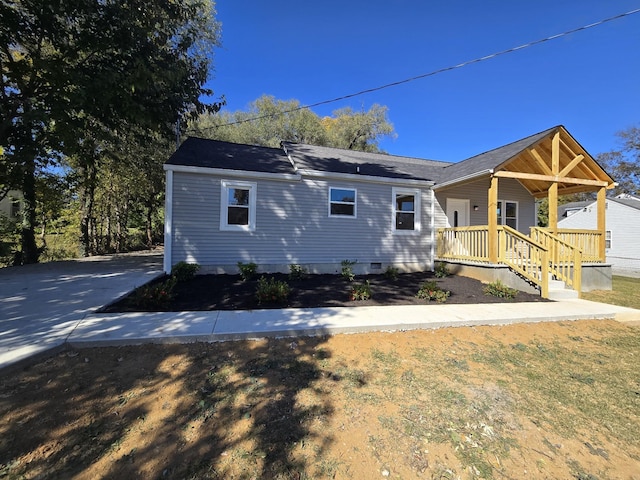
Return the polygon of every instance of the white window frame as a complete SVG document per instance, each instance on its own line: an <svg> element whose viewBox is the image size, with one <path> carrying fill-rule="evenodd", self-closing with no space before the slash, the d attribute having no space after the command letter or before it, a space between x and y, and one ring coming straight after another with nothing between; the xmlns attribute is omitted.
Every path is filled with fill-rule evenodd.
<svg viewBox="0 0 640 480"><path fill-rule="evenodd" d="M257 183L253 182L230 180L221 180L220 224L220 230L225 231L254 231L256 227L256 207ZM228 207L229 209L228 197L229 189L236 189L249 190L248 221L248 225L228 224Z"/></svg>
<svg viewBox="0 0 640 480"><path fill-rule="evenodd" d="M610 230L606 230L605 233L605 248L607 249L611 249L612 243L612 231Z"/></svg>
<svg viewBox="0 0 640 480"><path fill-rule="evenodd" d="M391 225L393 233L399 235L418 235L421 231L421 189L415 189L396 187L392 187L392 212ZM400 230L396 228L396 216L399 211L395 209L397 205L396 200L397 195L414 195L414 208L413 212L414 216L414 226L413 230Z"/></svg>
<svg viewBox="0 0 640 480"><path fill-rule="evenodd" d="M516 217L515 215L516 225L515 230L518 230L519 224L519 218L520 214L519 209L519 202L511 200L503 200L499 199L498 201L502 206L502 210L501 215L498 215L498 225L506 225L506 215L505 217L506 211L506 203L515 204L516 210Z"/></svg>
<svg viewBox="0 0 640 480"><path fill-rule="evenodd" d="M347 219L357 218L357 189L350 187L335 187L329 186L328 207L328 216L332 218L349 218ZM331 196L332 190L346 190L354 192L354 202L331 201ZM331 209L332 204L353 205L354 209L353 215L339 214L332 214Z"/></svg>

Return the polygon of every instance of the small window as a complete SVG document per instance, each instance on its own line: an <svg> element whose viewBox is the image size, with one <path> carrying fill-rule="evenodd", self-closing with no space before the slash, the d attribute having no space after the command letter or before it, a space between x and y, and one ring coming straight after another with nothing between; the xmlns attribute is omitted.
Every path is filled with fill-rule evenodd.
<svg viewBox="0 0 640 480"><path fill-rule="evenodd" d="M608 230L605 233L605 247L606 249L610 249L612 244L612 231Z"/></svg>
<svg viewBox="0 0 640 480"><path fill-rule="evenodd" d="M19 216L20 212L20 201L21 200L13 198L15 199L11 199L10 216L10 218L16 218Z"/></svg>
<svg viewBox="0 0 640 480"><path fill-rule="evenodd" d="M346 189L329 187L329 216L352 217L356 217L356 189Z"/></svg>
<svg viewBox="0 0 640 480"><path fill-rule="evenodd" d="M221 203L220 226L220 230L237 231L252 231L255 229L256 191L256 184L251 182L232 182L223 180L221 184Z"/></svg>
<svg viewBox="0 0 640 480"><path fill-rule="evenodd" d="M420 194L419 190L406 190L393 188L393 228L396 233L412 233L420 231Z"/></svg>

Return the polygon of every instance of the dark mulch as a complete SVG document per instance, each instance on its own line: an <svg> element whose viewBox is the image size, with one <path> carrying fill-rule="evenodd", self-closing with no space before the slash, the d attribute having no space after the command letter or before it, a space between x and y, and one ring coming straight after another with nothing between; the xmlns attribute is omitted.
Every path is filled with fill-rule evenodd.
<svg viewBox="0 0 640 480"><path fill-rule="evenodd" d="M249 310L263 308L288 308L344 307L395 305L425 305L431 302L416 298L416 294L423 281L435 280L441 289L452 292L446 303L455 304L534 302L547 301L536 295L520 292L512 300L483 294L483 284L479 281L465 277L452 275L444 278L436 278L432 272L402 273L394 280L381 275L356 276L355 283L362 283L368 279L371 286L372 298L364 301L350 301L351 284L340 275L310 275L302 280L290 280L287 274L269 274L264 276L287 281L291 288L291 293L286 303L258 305L255 294L259 276L244 283L239 275L199 275L192 279L178 284L175 289L175 297L166 308L141 308L136 306L131 295L101 310L102 312L159 311Z"/></svg>

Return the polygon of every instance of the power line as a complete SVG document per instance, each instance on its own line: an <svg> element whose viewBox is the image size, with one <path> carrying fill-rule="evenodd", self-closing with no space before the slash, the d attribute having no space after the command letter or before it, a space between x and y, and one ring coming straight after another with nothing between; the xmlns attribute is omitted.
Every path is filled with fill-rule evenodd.
<svg viewBox="0 0 640 480"><path fill-rule="evenodd" d="M633 10L604 19L596 22L524 44L451 66L383 85L363 90L331 99L297 107L292 109L236 121L221 125L214 126L196 130L202 132L221 127L245 123L283 115L328 104L337 102L370 93L422 79L495 58L510 53L560 38L581 31L596 27L609 22L638 13L640 13L640 8Z"/></svg>

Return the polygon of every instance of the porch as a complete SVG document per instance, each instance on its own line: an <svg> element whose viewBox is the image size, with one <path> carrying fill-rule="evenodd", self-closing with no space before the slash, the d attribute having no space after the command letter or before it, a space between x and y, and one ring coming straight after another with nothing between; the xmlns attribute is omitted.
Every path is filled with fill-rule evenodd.
<svg viewBox="0 0 640 480"><path fill-rule="evenodd" d="M564 127L559 126L515 143L480 155L452 167L458 171L458 177L440 184L434 189L441 203L447 203L447 227L437 229L437 261L444 261L473 272L475 277L484 280L508 278L507 272L513 277L512 286L519 281L539 291L542 297L549 298L550 289L573 290L579 296L582 291L611 288L611 270L606 263L606 191L614 186L614 181L567 131ZM597 228L593 230L567 230L558 228L558 201L560 196L578 193L595 193L597 200ZM524 216L519 213L522 206L541 199L548 199L548 225L544 228L536 227L533 212ZM520 195L519 201L509 202L501 188L513 192L515 183L529 200ZM464 194L473 196L473 215L468 215L470 200L460 200ZM481 270L484 278L477 277ZM466 204L466 209L458 208Z"/></svg>
<svg viewBox="0 0 640 480"><path fill-rule="evenodd" d="M590 230L558 230L553 234L549 228L532 227L528 236L506 225L498 225L496 229L496 237L497 256L492 258L491 251L492 244L489 226L451 227L437 229L437 261L448 263L459 273L486 281L500 280L522 290L539 291L542 297L549 298L554 285L560 290L567 288L576 292L579 297L581 292L596 289L609 289L611 284L611 273L600 247L604 242L604 233Z"/></svg>

